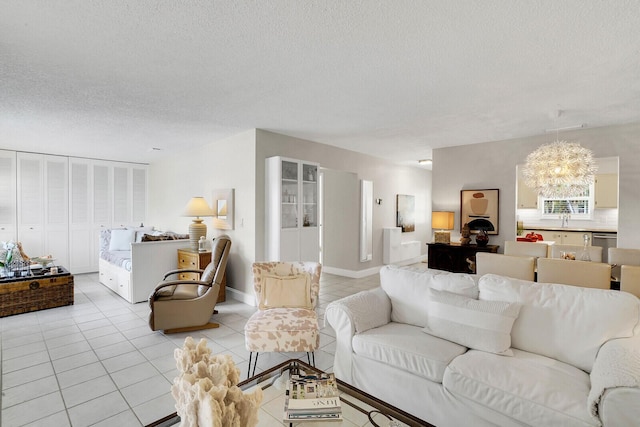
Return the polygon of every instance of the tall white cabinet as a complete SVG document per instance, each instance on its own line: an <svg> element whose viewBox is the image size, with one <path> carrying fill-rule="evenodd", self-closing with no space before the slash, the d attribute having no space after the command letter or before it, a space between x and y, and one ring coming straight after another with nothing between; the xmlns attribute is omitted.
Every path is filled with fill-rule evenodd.
<svg viewBox="0 0 640 427"><path fill-rule="evenodd" d="M266 159L265 201L266 209L266 241L265 256L268 261L318 261L320 256L319 215L319 201L318 172L319 164L277 156Z"/></svg>

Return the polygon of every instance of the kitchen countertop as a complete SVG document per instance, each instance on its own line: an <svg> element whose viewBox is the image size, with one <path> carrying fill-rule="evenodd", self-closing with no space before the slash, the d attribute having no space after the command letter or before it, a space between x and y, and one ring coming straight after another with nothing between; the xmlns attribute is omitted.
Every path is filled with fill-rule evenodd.
<svg viewBox="0 0 640 427"><path fill-rule="evenodd" d="M564 227L560 227L538 226L524 226L523 229L526 230L535 230L558 231L567 231L572 232L570 231L580 232L613 233L617 233L617 229L593 228L586 228Z"/></svg>

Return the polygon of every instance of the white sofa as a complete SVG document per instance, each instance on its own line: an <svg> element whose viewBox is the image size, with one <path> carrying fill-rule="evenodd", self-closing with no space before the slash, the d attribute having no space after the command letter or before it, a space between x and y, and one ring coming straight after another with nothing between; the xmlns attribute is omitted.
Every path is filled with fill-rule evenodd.
<svg viewBox="0 0 640 427"><path fill-rule="evenodd" d="M177 235L179 239L148 241L143 241L142 236L146 233L151 233L152 228L132 227L133 236L129 242L123 240L115 247L111 244L112 230L108 229L100 231L99 270L99 281L129 302L134 303L146 301L158 283L162 281L165 273L170 270L177 268L177 249L189 246L189 242L181 235Z"/></svg>
<svg viewBox="0 0 640 427"><path fill-rule="evenodd" d="M336 331L335 373L337 377L438 427L453 426L636 426L640 421L640 299L624 292L531 282L490 274L481 277L406 267L385 266L380 270L381 287L347 297L329 304L324 319Z"/></svg>

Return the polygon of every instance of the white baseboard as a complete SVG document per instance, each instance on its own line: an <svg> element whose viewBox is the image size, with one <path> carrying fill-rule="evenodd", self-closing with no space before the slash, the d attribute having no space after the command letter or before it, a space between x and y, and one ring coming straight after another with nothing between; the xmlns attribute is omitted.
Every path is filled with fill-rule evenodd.
<svg viewBox="0 0 640 427"><path fill-rule="evenodd" d="M249 294L230 287L226 287L226 292L228 296L237 301L239 301L251 306L256 306L255 296L253 294Z"/></svg>
<svg viewBox="0 0 640 427"><path fill-rule="evenodd" d="M324 272L350 278L361 278L370 276L379 273L381 266L377 266L362 270L354 271L356 270L349 270L331 267L323 265L322 268L322 272ZM393 263L393 265L404 266L422 262L426 262L427 254L405 260Z"/></svg>
<svg viewBox="0 0 640 427"><path fill-rule="evenodd" d="M361 278L365 277L379 273L381 266L378 266L363 270L356 271L337 268L325 266L323 264L322 269L323 273L333 274L345 277L354 278Z"/></svg>

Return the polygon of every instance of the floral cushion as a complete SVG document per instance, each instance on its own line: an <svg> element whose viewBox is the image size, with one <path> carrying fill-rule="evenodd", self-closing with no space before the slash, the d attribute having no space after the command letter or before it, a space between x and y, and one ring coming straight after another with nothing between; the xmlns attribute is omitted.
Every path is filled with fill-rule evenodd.
<svg viewBox="0 0 640 427"><path fill-rule="evenodd" d="M260 310L253 314L245 326L245 342L247 350L253 352L313 352L318 348L320 338L316 311L300 308L275 308L266 310Z"/></svg>

